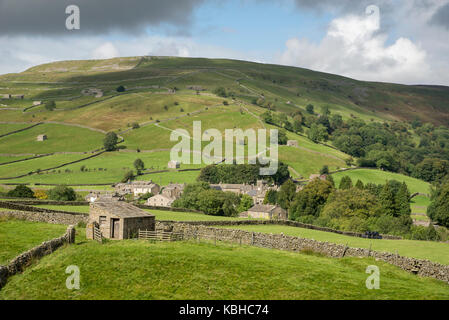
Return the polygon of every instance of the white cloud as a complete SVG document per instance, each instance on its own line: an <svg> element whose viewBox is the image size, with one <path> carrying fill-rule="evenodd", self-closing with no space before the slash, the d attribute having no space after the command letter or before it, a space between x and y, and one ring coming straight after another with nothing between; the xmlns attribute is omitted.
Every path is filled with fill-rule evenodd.
<svg viewBox="0 0 449 320"><path fill-rule="evenodd" d="M306 39L291 38L286 43L286 50L279 56L279 63L298 66L320 71L338 74L363 80L394 82L413 84L420 83L433 83L443 80L434 78L427 57L426 51L419 45L407 38L401 37L391 44L387 44L388 36L380 31L379 15L374 12L370 15L368 9L366 16L349 15L335 19L329 25L326 36L317 44L313 43Z"/></svg>
<svg viewBox="0 0 449 320"><path fill-rule="evenodd" d="M110 42L107 42L94 49L91 55L93 59L107 59L114 58L119 56L119 53L115 46Z"/></svg>

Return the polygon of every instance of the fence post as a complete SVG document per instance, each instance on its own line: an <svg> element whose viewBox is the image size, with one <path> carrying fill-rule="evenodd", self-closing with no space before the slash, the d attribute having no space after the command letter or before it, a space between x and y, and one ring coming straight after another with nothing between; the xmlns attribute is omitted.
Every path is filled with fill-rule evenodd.
<svg viewBox="0 0 449 320"><path fill-rule="evenodd" d="M242 243L242 236L240 236L240 241L239 239L240 245L241 247Z"/></svg>
<svg viewBox="0 0 449 320"><path fill-rule="evenodd" d="M251 244L253 247L254 243L254 232L252 232Z"/></svg>
<svg viewBox="0 0 449 320"><path fill-rule="evenodd" d="M217 232L215 229L214 234L214 243L216 247L217 237Z"/></svg>

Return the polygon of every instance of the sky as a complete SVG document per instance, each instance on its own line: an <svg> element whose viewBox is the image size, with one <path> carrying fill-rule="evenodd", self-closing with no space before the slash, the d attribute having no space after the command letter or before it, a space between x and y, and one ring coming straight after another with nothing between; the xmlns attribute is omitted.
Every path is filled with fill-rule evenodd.
<svg viewBox="0 0 449 320"><path fill-rule="evenodd" d="M416 84L449 85L449 0L226 0L159 0L0 0L0 74L23 71L32 66L53 61L81 59L102 59L125 56L159 55L170 56L221 58L237 59L294 66L341 75L361 80ZM79 29L67 30L66 21L73 11L66 12L66 7L76 5L79 9Z"/></svg>

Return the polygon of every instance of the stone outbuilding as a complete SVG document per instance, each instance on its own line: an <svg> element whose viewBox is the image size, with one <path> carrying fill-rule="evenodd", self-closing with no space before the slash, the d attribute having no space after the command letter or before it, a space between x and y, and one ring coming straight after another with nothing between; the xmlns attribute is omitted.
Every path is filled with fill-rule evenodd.
<svg viewBox="0 0 449 320"><path fill-rule="evenodd" d="M277 205L273 205L269 204L265 205L261 204L256 204L251 208L247 211L240 214L241 217L245 217L259 219L287 220L288 218L287 211Z"/></svg>
<svg viewBox="0 0 449 320"><path fill-rule="evenodd" d="M47 136L48 135L42 134L37 136L37 141L44 141L48 139Z"/></svg>
<svg viewBox="0 0 449 320"><path fill-rule="evenodd" d="M169 161L167 165L169 169L176 169L180 168L180 163L178 161L172 160L170 161Z"/></svg>
<svg viewBox="0 0 449 320"><path fill-rule="evenodd" d="M299 144L297 140L288 140L287 142L287 146L295 147L299 147Z"/></svg>
<svg viewBox="0 0 449 320"><path fill-rule="evenodd" d="M86 227L86 237L89 239L93 239L93 230L94 226L98 227L102 233L103 237L109 239L127 239L136 237L140 228L142 230L155 231L155 216L133 205L123 201L109 200L100 201L101 198L90 204L89 217L89 222Z"/></svg>
<svg viewBox="0 0 449 320"><path fill-rule="evenodd" d="M171 207L171 206L175 199L162 194L159 194L152 197L147 200L147 205L150 206L167 207Z"/></svg>

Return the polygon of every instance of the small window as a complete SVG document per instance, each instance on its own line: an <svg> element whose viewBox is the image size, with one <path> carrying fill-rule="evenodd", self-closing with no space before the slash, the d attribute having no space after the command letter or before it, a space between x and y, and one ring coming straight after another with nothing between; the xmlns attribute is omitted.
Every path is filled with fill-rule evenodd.
<svg viewBox="0 0 449 320"><path fill-rule="evenodd" d="M106 216L100 216L99 219L99 224L102 225L106 223Z"/></svg>

